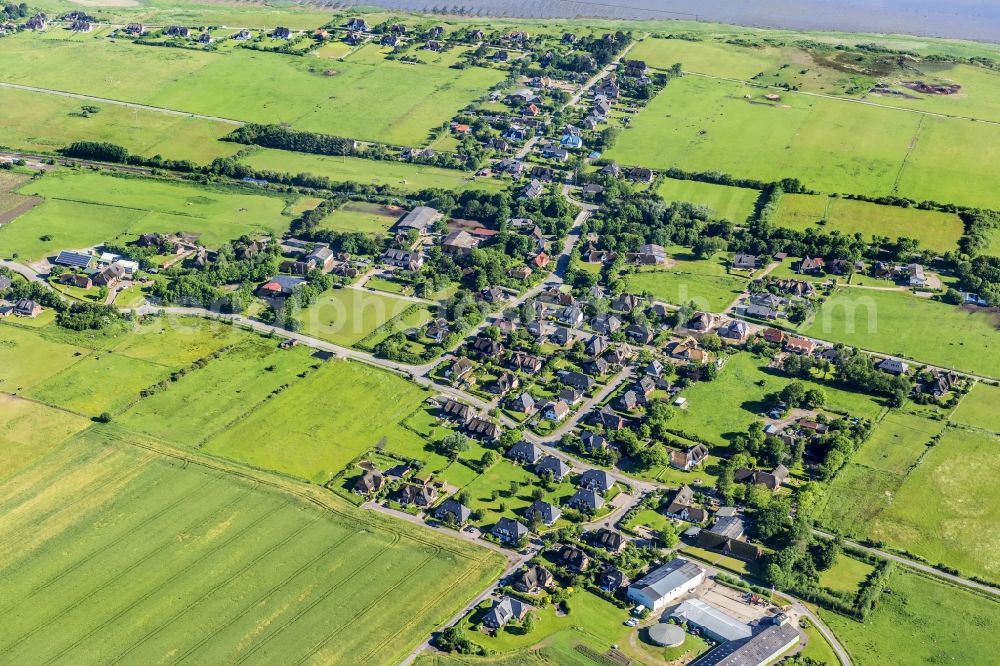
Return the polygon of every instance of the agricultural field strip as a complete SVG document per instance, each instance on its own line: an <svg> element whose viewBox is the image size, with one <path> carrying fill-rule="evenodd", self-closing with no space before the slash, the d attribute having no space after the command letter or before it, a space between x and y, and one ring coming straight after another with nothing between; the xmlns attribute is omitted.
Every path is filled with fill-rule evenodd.
<svg viewBox="0 0 1000 666"><path fill-rule="evenodd" d="M0 87L4 87L14 89L77 99L88 101L93 101L142 110L155 112L182 117L190 117L242 126L247 122L234 119L216 116L206 115L173 109L90 95L17 84L0 81Z"/></svg>
<svg viewBox="0 0 1000 666"><path fill-rule="evenodd" d="M258 642L239 659L234 663L243 663L264 646L279 635L306 613L310 611L328 598L344 584L356 577L387 552L391 546L398 542L398 534L394 534L394 540L369 558L348 576L326 590L311 603L301 609L278 628L262 640ZM301 663L307 660L329 642L333 637L365 615L381 601L403 584L408 576L416 573L436 557L438 552L436 549L405 575L400 577L394 585L386 589L366 606L361 609L352 617L331 632L322 640L311 648L297 663Z"/></svg>
<svg viewBox="0 0 1000 666"><path fill-rule="evenodd" d="M211 640L220 632L228 628L241 619L256 606L262 603L269 597L343 545L358 533L350 533L343 538L334 542L311 559L307 561L290 574L257 597L251 603L245 604L242 611L194 644L178 657L178 661L182 661L192 654ZM155 636L161 631L190 611L207 598L230 582L232 578L221 582L187 605L172 616L168 620L144 635L124 652L116 656L110 663L118 663L134 650ZM240 575L251 568L257 562L252 562L236 574Z"/></svg>
<svg viewBox="0 0 1000 666"><path fill-rule="evenodd" d="M781 91L782 94L793 94L865 105L885 109L918 114L922 116L957 119L993 125L1000 125L1000 121L979 118L971 116L944 113L883 104L866 100L807 91L798 90L794 91L772 86L762 86L756 82L731 77L727 77L692 71L684 70L685 74L711 79L732 82L754 87L759 87Z"/></svg>
<svg viewBox="0 0 1000 666"><path fill-rule="evenodd" d="M0 649L0 655L5 654L51 624L57 621L106 588L161 553L175 537L171 534L158 542L145 554L135 559L126 567L117 570L114 575L98 583L97 586L80 595L77 599L31 629L19 635L17 639ZM250 526L239 532L223 543L222 547L227 546L248 533L256 526L285 506L286 504L277 504L255 520ZM212 485L212 477L196 490L196 495L186 495L148 519L153 520L196 496ZM114 617L111 621L118 618L148 596L160 591L169 583L188 571L188 567L179 571ZM201 524L219 509L213 508L207 515L201 515L186 525L187 530ZM213 549L203 554L190 566L192 567L215 553ZM36 594L45 588L37 588L32 594ZM124 536L131 537L135 535L134 531Z"/></svg>

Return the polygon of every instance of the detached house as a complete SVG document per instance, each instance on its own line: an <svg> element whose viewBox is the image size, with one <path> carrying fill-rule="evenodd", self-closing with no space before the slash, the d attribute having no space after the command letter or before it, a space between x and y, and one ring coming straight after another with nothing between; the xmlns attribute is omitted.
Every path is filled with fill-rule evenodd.
<svg viewBox="0 0 1000 666"><path fill-rule="evenodd" d="M686 451L672 450L670 454L670 460L671 466L684 471L689 471L695 467L703 463L708 456L708 448L702 444L698 444Z"/></svg>
<svg viewBox="0 0 1000 666"><path fill-rule="evenodd" d="M499 520L491 530L491 534L504 544L514 544L528 535L529 531L525 525L516 520L505 517Z"/></svg>
<svg viewBox="0 0 1000 666"><path fill-rule="evenodd" d="M554 580L551 573L546 569L539 565L527 567L515 580L513 586L517 591L528 594L532 594L549 587L553 584Z"/></svg>
<svg viewBox="0 0 1000 666"><path fill-rule="evenodd" d="M506 452L506 456L513 461L529 464L536 464L543 456L543 450L537 445L533 443L525 441L521 441L513 446Z"/></svg>
<svg viewBox="0 0 1000 666"><path fill-rule="evenodd" d="M557 522L561 515L561 510L557 507L547 502L541 500L537 500L525 510L525 517L530 521L537 519L541 521L544 525L550 526Z"/></svg>
<svg viewBox="0 0 1000 666"><path fill-rule="evenodd" d="M519 600L506 596L496 602L483 619L483 624L492 629L499 629L503 627L512 620L516 621L520 621L528 611L528 606Z"/></svg>

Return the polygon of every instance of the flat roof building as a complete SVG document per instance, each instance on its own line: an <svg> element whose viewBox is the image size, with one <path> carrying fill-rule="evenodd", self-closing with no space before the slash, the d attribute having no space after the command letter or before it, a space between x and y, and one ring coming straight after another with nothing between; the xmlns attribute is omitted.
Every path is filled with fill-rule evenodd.
<svg viewBox="0 0 1000 666"><path fill-rule="evenodd" d="M753 634L750 627L729 615L717 607L700 599L687 599L671 612L671 617L700 629L702 633L719 642L733 641L748 638Z"/></svg>

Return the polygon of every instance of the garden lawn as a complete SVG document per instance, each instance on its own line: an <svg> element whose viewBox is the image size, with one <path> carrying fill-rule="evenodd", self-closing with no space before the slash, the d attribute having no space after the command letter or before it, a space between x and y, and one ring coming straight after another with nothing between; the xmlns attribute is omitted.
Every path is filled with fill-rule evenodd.
<svg viewBox="0 0 1000 666"><path fill-rule="evenodd" d="M0 322L0 391L15 393L28 389L80 361L82 356L87 353L86 349L72 345L48 340L34 331Z"/></svg>
<svg viewBox="0 0 1000 666"><path fill-rule="evenodd" d="M319 228L332 230L341 233L354 232L380 235L385 233L403 214L404 210L398 207L358 201L352 201L345 204L329 215L320 223Z"/></svg>
<svg viewBox="0 0 1000 666"><path fill-rule="evenodd" d="M0 480L17 472L53 450L64 440L90 425L87 419L31 401L0 392Z"/></svg>
<svg viewBox="0 0 1000 666"><path fill-rule="evenodd" d="M877 235L891 238L908 237L919 241L920 247L943 253L956 250L958 241L964 233L963 224L957 214L892 206L886 206L855 200L808 195L785 194L781 199L774 221L776 225L801 230L813 229L818 232L838 231L845 235L860 233L866 238Z"/></svg>
<svg viewBox="0 0 1000 666"><path fill-rule="evenodd" d="M297 315L303 333L343 346L351 346L361 341L377 329L408 309L413 303L408 300L360 289L344 288L326 292L314 304Z"/></svg>
<svg viewBox="0 0 1000 666"><path fill-rule="evenodd" d="M1000 171L996 170L1000 128L969 121L935 118L896 109L881 108L832 99L785 93L780 102L765 102L761 89L740 83L693 76L673 80L636 118L605 157L625 164L664 169L674 166L691 171L716 171L768 181L794 176L810 187L827 192L846 192L878 196L892 194L952 203L1000 208L996 194L1000 180Z"/></svg>
<svg viewBox="0 0 1000 666"><path fill-rule="evenodd" d="M730 220L739 224L744 223L754 210L755 203L760 194L757 190L705 183L699 181L664 178L657 192L668 202L678 201L696 203L712 209L717 218Z"/></svg>
<svg viewBox="0 0 1000 666"><path fill-rule="evenodd" d="M278 470L323 484L363 452L383 444L385 451L408 457L416 450L422 449L423 442L417 434L399 424L428 397L427 391L389 372L351 361L332 361L250 414L233 427L212 438L205 446L206 451L246 462L257 467Z"/></svg>
<svg viewBox="0 0 1000 666"><path fill-rule="evenodd" d="M830 611L819 609L819 615L849 652L854 662L860 666L905 666L938 663L986 664L995 662L995 635L1000 629L1000 605L997 601L907 570L898 566L887 584L893 593L881 595L878 604L866 622L862 623ZM941 618L956 618L956 621L945 621Z"/></svg>
<svg viewBox="0 0 1000 666"><path fill-rule="evenodd" d="M826 300L812 321L803 326L802 332L810 336L866 349L904 356L914 360L1000 378L1000 355L993 353L998 337L996 315L968 310L943 303L913 296L908 293L839 288Z"/></svg>
<svg viewBox="0 0 1000 666"><path fill-rule="evenodd" d="M1000 388L980 382L979 381L961 401L951 416L952 421L1000 433Z"/></svg>
<svg viewBox="0 0 1000 666"><path fill-rule="evenodd" d="M855 594L859 586L874 569L872 565L845 555L841 554L832 567L820 573L819 580L820 585L838 592L844 592L850 594Z"/></svg>
<svg viewBox="0 0 1000 666"><path fill-rule="evenodd" d="M504 181L491 178L478 178L467 172L389 160L372 160L359 157L341 157L325 156L270 149L259 149L242 158L241 162L259 170L296 174L305 173L326 177L335 182L347 181L375 185L385 185L404 192L413 192L428 188L437 188L459 191L470 189L502 190L507 185Z"/></svg>
<svg viewBox="0 0 1000 666"><path fill-rule="evenodd" d="M868 536L922 556L931 562L944 562L959 569L966 575L977 575L992 580L1000 580L1000 489L995 482L1000 472L1000 438L989 434L949 428L905 480L893 499L869 526Z"/></svg>
<svg viewBox="0 0 1000 666"><path fill-rule="evenodd" d="M279 350L275 341L262 338L253 339L210 361L203 367L192 370L162 390L140 401L117 419L131 429L188 447L197 447L219 432L232 427L248 414L260 408L282 390L296 383L297 377L315 363L307 349L301 346L288 350Z"/></svg>
<svg viewBox="0 0 1000 666"><path fill-rule="evenodd" d="M141 391L150 387L169 375L170 369L162 365L113 353L95 352L26 392L27 396L54 406L73 411L85 416L96 416L106 412L117 414L139 400Z"/></svg>
<svg viewBox="0 0 1000 666"><path fill-rule="evenodd" d="M45 197L45 203L0 228L0 254L7 256L17 252L25 259L37 259L55 254L62 249L81 249L106 241L128 242L145 233L187 232L197 234L204 245L214 247L243 235L279 234L287 229L290 220L282 214L286 202L283 198L250 193L240 188L225 189L147 178L128 177L63 169L23 185L20 193Z"/></svg>
<svg viewBox="0 0 1000 666"><path fill-rule="evenodd" d="M0 580L0 596L5 608L22 608L23 612L8 614L0 640L0 651L15 663L38 663L71 657L83 663L153 663L168 655L201 663L268 662L311 659L323 663L396 663L501 572L502 557L465 543L353 508L329 494L311 493L315 504L285 491L290 482L277 480L277 487L189 462L163 457L132 445L148 443L120 430L107 427L86 432L43 461L0 485L0 531L10 538L3 546L4 575Z"/></svg>
<svg viewBox="0 0 1000 666"><path fill-rule="evenodd" d="M893 412L888 414L877 424L872 433L855 456L854 462L876 469L896 474L905 475L927 449L927 443L944 428L944 423L913 415Z"/></svg>
<svg viewBox="0 0 1000 666"><path fill-rule="evenodd" d="M181 116L93 101L88 101L44 93L0 87L0 126L4 127L3 144L12 148L28 151L53 153L75 141L101 141L123 146L133 154L150 157L158 154L168 159L193 161L205 165L218 157L227 157L239 150L241 145L218 140L235 129L232 124L198 118ZM85 115L80 112L83 105L98 107L99 113Z"/></svg>
<svg viewBox="0 0 1000 666"><path fill-rule="evenodd" d="M750 424L761 419L760 414L766 411L765 397L779 391L794 379L766 368L766 362L744 351L727 357L727 361L715 380L695 383L680 394L688 399L687 409L674 409L674 415L668 425L672 429L723 445L734 435L745 432ZM816 382L803 380L807 388L820 388L827 397L826 408L873 420L882 408L874 399L863 394L848 392Z"/></svg>

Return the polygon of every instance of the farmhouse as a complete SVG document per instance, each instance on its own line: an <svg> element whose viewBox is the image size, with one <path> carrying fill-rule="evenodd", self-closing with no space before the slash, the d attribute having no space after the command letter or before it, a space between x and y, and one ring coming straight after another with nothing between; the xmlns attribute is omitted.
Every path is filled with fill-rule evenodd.
<svg viewBox="0 0 1000 666"><path fill-rule="evenodd" d="M743 467L737 470L734 474L734 481L740 483L750 483L762 485L772 490L777 490L787 479L789 475L788 469L783 465L779 464L772 472L766 472Z"/></svg>
<svg viewBox="0 0 1000 666"><path fill-rule="evenodd" d="M675 558L666 564L649 573L628 587L627 599L655 612L692 590L705 580L706 571L699 566L682 558Z"/></svg>
<svg viewBox="0 0 1000 666"><path fill-rule="evenodd" d="M399 489L398 498L399 503L405 506L408 505L425 508L432 506L437 498L437 490L433 485L427 484L414 484L405 484Z"/></svg>
<svg viewBox="0 0 1000 666"><path fill-rule="evenodd" d="M274 29L271 34L271 38L286 40L291 39L292 35L292 31L288 28L279 26Z"/></svg>
<svg viewBox="0 0 1000 666"><path fill-rule="evenodd" d="M83 289L90 289L93 285L91 277L85 274L63 273L59 278L59 283L69 285ZM6 278L0 277L0 289L4 288L2 283Z"/></svg>
<svg viewBox="0 0 1000 666"><path fill-rule="evenodd" d="M28 299L21 299L16 302L13 309L14 316L33 318L38 316L43 310L42 306L35 301Z"/></svg>
<svg viewBox="0 0 1000 666"><path fill-rule="evenodd" d="M737 253L735 256L731 265L733 269L746 270L755 270L757 267L757 257L753 255L741 253Z"/></svg>

